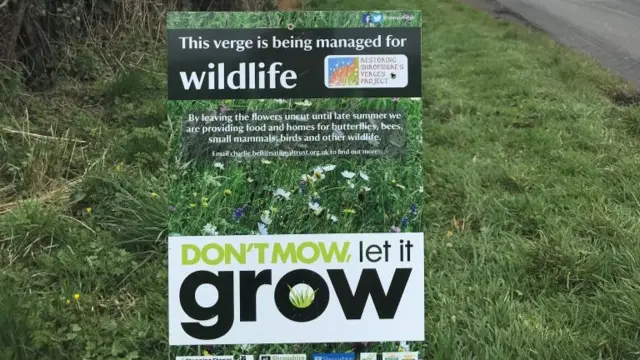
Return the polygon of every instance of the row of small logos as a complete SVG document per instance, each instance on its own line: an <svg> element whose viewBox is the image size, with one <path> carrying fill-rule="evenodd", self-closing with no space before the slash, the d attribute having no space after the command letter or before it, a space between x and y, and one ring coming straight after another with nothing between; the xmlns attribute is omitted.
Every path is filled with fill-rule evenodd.
<svg viewBox="0 0 640 360"><path fill-rule="evenodd" d="M378 12L376 13L366 13L362 14L362 23L366 25L373 25L382 23L384 17L382 13ZM387 19L392 20L401 20L410 21L414 19L414 15L407 13L405 13L400 16L388 16Z"/></svg>
<svg viewBox="0 0 640 360"><path fill-rule="evenodd" d="M378 360L378 353L360 353L357 358L356 354L351 352L352 353L313 353L310 360ZM418 352L382 352L382 360L418 360ZM257 360L307 360L307 354L275 354L273 355L260 355ZM235 356L231 355L215 356L210 355L206 356L180 356L176 357L176 360L235 360ZM254 355L240 355L237 360L255 360Z"/></svg>

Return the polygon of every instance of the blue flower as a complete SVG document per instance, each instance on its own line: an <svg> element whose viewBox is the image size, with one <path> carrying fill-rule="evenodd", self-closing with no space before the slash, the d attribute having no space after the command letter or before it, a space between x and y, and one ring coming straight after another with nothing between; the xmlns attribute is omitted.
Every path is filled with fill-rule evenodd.
<svg viewBox="0 0 640 360"><path fill-rule="evenodd" d="M401 223L402 228L406 228L408 226L408 222L409 222L408 218L406 216L402 218Z"/></svg>
<svg viewBox="0 0 640 360"><path fill-rule="evenodd" d="M417 206L416 204L412 204L410 208L410 214L411 216L415 216L417 213Z"/></svg>
<svg viewBox="0 0 640 360"><path fill-rule="evenodd" d="M234 221L237 221L245 214L246 206L245 206L235 209L233 214L232 217Z"/></svg>

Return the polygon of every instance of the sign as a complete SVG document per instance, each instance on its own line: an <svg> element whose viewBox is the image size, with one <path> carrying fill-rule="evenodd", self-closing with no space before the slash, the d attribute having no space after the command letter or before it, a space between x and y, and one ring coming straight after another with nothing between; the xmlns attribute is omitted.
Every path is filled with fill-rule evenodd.
<svg viewBox="0 0 640 360"><path fill-rule="evenodd" d="M178 356L177 355L176 360L234 360L234 357L231 355L226 355L224 356Z"/></svg>
<svg viewBox="0 0 640 360"><path fill-rule="evenodd" d="M220 353L232 350L218 345L253 344L260 360L306 360L306 354L268 354L269 344L424 341L424 237L422 231L423 186L421 16L419 11L315 12L175 12L168 15L167 113L171 126L168 196L168 312L170 353L174 356L201 355L200 345L215 345ZM355 360L355 354L315 353L314 360ZM375 360L376 354L365 355L364 360ZM398 349L388 343L379 349ZM283 346L281 352L300 347Z"/></svg>
<svg viewBox="0 0 640 360"><path fill-rule="evenodd" d="M418 352L384 352L382 355L382 360L418 360Z"/></svg>
<svg viewBox="0 0 640 360"><path fill-rule="evenodd" d="M279 354L275 355L260 355L260 360L307 360L307 356L304 354Z"/></svg>
<svg viewBox="0 0 640 360"><path fill-rule="evenodd" d="M356 354L352 352L348 353L316 353L312 355L312 359L315 360L355 360L356 356Z"/></svg>
<svg viewBox="0 0 640 360"><path fill-rule="evenodd" d="M423 238L421 233L390 233L386 234L322 234L255 236L169 237L169 329L171 345L222 344L248 342L255 344L321 342L341 342L401 340L420 340L423 336L423 273Z"/></svg>

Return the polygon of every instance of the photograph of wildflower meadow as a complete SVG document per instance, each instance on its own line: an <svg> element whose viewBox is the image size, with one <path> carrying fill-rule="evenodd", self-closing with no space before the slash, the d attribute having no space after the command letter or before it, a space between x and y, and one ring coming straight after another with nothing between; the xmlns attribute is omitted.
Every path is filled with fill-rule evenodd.
<svg viewBox="0 0 640 360"><path fill-rule="evenodd" d="M200 100L196 101L168 100L167 109L172 131L170 147L168 198L170 205L168 234L188 236L351 233L420 232L423 190L422 98L354 98L326 99L311 99ZM402 142L404 154L398 157L328 156L241 158L187 155L189 146L198 147L184 130L188 113L243 113L296 114L328 112L355 113L399 112L405 115ZM178 13L169 14L169 28L283 28L292 23L298 28L363 26L361 12L306 12L295 14L275 13L220 13L216 14ZM205 352L217 355L242 354L312 353L318 351L352 351L353 343L346 344L250 345L203 347L172 346L171 355L201 355ZM370 345L371 350L388 351L409 348L408 344L384 343ZM420 13L414 11L412 21L390 21L383 26L416 26L420 20ZM225 151L224 145L218 145L217 151ZM208 135L198 138L206 143ZM333 120L337 125L345 120ZM323 145L330 149L331 142Z"/></svg>

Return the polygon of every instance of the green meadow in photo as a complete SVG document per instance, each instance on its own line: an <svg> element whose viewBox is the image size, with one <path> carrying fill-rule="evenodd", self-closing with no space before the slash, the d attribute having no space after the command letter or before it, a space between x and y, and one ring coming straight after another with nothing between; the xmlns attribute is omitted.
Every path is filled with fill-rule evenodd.
<svg viewBox="0 0 640 360"><path fill-rule="evenodd" d="M422 98L388 98L254 99L242 100L168 100L167 107L171 130L168 196L170 205L169 234L188 236L351 233L421 232L423 188ZM318 113L332 111L347 113L399 112L405 115L404 155L397 157L327 156L248 158L187 157L184 152L186 113L245 113ZM363 27L362 12L303 12L298 14L286 13L170 13L168 19L169 28L286 28L293 24L296 28ZM171 356L210 354L214 355L300 353L352 351L353 343L343 344L238 345L232 346L171 346ZM383 22L385 27L421 26L421 13L415 12L398 12L398 18ZM290 301L294 306L302 308L310 306L314 298L314 289L291 288ZM398 351L399 343L369 344L371 351ZM411 14L412 18L400 19L402 13Z"/></svg>

